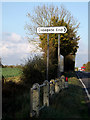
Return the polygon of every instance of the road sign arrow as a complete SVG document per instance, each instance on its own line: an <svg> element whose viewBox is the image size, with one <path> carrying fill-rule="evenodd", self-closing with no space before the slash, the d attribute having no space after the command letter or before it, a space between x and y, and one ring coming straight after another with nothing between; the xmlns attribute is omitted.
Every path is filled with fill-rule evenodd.
<svg viewBox="0 0 90 120"><path fill-rule="evenodd" d="M66 33L67 32L67 28L65 26L64 28L64 32Z"/></svg>

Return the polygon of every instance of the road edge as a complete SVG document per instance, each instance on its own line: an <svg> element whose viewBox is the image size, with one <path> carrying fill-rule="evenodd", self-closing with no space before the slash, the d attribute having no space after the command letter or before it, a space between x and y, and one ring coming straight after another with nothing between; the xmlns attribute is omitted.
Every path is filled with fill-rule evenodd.
<svg viewBox="0 0 90 120"><path fill-rule="evenodd" d="M78 74L76 73L77 76L79 80L82 84L84 88L88 98L90 101L90 95L85 85L81 79L80 78Z"/></svg>

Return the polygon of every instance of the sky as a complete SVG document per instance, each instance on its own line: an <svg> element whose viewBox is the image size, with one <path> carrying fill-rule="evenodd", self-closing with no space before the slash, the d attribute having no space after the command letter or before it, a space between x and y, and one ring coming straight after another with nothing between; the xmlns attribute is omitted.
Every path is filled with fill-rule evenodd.
<svg viewBox="0 0 90 120"><path fill-rule="evenodd" d="M31 22L26 15L29 11L32 15L34 10L34 9L37 5L48 4L53 4L48 2L47 3L43 2L3 2L2 5L2 39L0 36L0 40L1 38L2 42L0 42L0 51L2 51L2 64L6 65L10 65L14 64L14 65L18 64L22 64L26 58L30 57L28 56L33 56L33 54L40 54L40 51L35 44L29 43L26 37L27 36L27 32L24 28L26 24L27 23ZM80 22L80 26L78 31L78 35L80 35L79 47L78 51L76 55L75 64L76 67L81 67L83 64L88 62L88 2L53 2L54 5L59 7L62 3L66 8L68 10L69 10L74 17L75 18ZM34 38L37 39L38 39L38 37Z"/></svg>

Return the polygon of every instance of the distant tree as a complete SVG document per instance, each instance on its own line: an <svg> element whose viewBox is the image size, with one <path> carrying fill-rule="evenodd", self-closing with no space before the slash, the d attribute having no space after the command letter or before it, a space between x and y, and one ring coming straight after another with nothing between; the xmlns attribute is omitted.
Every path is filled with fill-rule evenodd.
<svg viewBox="0 0 90 120"><path fill-rule="evenodd" d="M87 69L84 70L90 72L90 61L85 64L82 65Z"/></svg>
<svg viewBox="0 0 90 120"><path fill-rule="evenodd" d="M76 31L75 33L73 27L65 22L64 22L63 18L62 20L59 20L58 16L56 19L55 17L55 15L52 19L51 17L51 26L66 26L67 28L67 33L63 34L61 34L60 39L60 45L61 43L60 49L61 47L60 51L61 53L64 57L70 54L70 53L74 54L76 53L79 46L78 47L78 42L80 38L80 37L76 35ZM55 57L56 55L57 57L58 43L58 34L50 34L49 36L50 40L49 38L50 47L50 51L51 57L53 60ZM39 35L41 41L40 48L41 46L45 54L47 50L46 47L47 49L47 36L46 34L43 34Z"/></svg>
<svg viewBox="0 0 90 120"><path fill-rule="evenodd" d="M55 16L56 19L57 17L60 22L62 19L69 25L72 26L75 32L77 32L77 30L79 26L80 22L79 24L75 18L74 20L74 18L68 10L66 9L65 8L62 4L59 9L58 6L51 5L47 6L49 5L41 5L43 6L39 5L41 6L37 6L31 15L30 11L27 15L31 22L29 23L31 24L26 24L25 28L30 32L28 33L29 35L33 34L37 34L36 32L36 28L39 26L51 26L52 22L51 24L51 18L53 18Z"/></svg>
<svg viewBox="0 0 90 120"><path fill-rule="evenodd" d="M52 5L48 6L47 5L43 5L41 6L37 6L35 10L34 9L32 16L29 12L27 15L29 19L30 17L31 22L32 20L31 24L26 24L26 27L25 27L29 32L29 34L37 34L36 32L36 28L39 26L62 26L62 25L67 27L68 30L66 34L62 34L61 36L61 44L62 50L61 48L62 52L64 50L63 54L65 57L68 53L73 52L74 54L77 50L78 46L78 41L80 38L81 37L77 36L77 31L79 27L80 22L79 24L75 18L74 20L74 18L68 10L66 9L65 8L62 4L60 7L60 10L56 5L56 7ZM52 37L54 38L55 36L56 41L55 46L57 43L57 35L53 34ZM41 39L41 42L45 40L45 37ZM70 48L73 48L71 52ZM64 42L62 42L63 39ZM38 35L40 36L39 33ZM43 36L45 36L44 34ZM65 45L66 43L66 47Z"/></svg>

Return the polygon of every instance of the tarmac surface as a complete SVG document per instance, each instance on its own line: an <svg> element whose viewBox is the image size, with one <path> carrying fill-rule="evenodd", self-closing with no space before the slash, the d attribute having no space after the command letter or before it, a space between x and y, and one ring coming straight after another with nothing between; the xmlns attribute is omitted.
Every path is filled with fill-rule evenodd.
<svg viewBox="0 0 90 120"><path fill-rule="evenodd" d="M89 96L90 94L90 72L78 71L77 70L76 75L79 75L77 77L82 80L82 81L86 87L87 91L88 89ZM88 97L86 95L86 101L88 108L88 113L90 117L90 101Z"/></svg>

